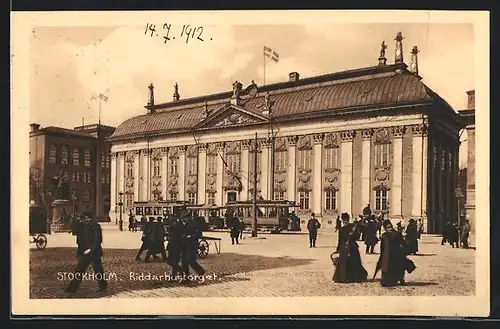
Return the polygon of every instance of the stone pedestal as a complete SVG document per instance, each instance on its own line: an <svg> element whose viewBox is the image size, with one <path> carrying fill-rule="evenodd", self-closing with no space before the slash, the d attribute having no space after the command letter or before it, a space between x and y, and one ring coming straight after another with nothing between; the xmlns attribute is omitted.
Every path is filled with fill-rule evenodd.
<svg viewBox="0 0 500 329"><path fill-rule="evenodd" d="M73 205L72 201L68 200L56 200L51 204L52 208L52 214L51 231L55 233L60 232L68 232L70 229L70 217L73 212ZM61 221L61 215L63 215L64 221Z"/></svg>

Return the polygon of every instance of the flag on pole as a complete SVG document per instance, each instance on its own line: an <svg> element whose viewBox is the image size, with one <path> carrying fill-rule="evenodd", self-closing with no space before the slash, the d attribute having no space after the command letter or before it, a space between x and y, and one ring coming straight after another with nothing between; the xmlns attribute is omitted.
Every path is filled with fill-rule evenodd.
<svg viewBox="0 0 500 329"><path fill-rule="evenodd" d="M269 58L275 62L278 62L279 60L279 54L275 51L274 51L270 48L266 46L264 46L264 56Z"/></svg>

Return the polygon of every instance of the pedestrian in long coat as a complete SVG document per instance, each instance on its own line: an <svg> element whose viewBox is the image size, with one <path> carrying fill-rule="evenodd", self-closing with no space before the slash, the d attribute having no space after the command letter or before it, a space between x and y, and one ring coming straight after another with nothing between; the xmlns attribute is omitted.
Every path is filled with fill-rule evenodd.
<svg viewBox="0 0 500 329"><path fill-rule="evenodd" d="M373 215L371 215L369 220L365 228L365 242L364 240L366 247L365 253L368 254L373 254L375 245L378 243L377 232L378 228L377 224Z"/></svg>
<svg viewBox="0 0 500 329"><path fill-rule="evenodd" d="M337 247L334 253L339 253L341 245L342 245L347 242L354 229L354 224L350 224L349 221L349 216L346 212L341 214L342 226L339 228L338 233L338 238Z"/></svg>
<svg viewBox="0 0 500 329"><path fill-rule="evenodd" d="M466 248L465 249L469 248L468 239L469 239L470 231L470 223L468 219L466 219L464 224L462 228L461 236L461 240L462 248Z"/></svg>
<svg viewBox="0 0 500 329"><path fill-rule="evenodd" d="M374 276L375 277L378 271L382 270L381 282L380 280L381 286L386 287L396 286L399 283L404 286L405 282L405 269L410 273L415 269L414 263L409 260L406 257L404 240L401 232L394 230L392 224L389 220L385 220L383 224L385 232L382 236L380 257L377 264Z"/></svg>
<svg viewBox="0 0 500 329"><path fill-rule="evenodd" d="M418 230L416 222L414 219L410 219L408 224L406 228L406 231L405 242L407 250L407 254L411 254L416 255L418 251Z"/></svg>
<svg viewBox="0 0 500 329"><path fill-rule="evenodd" d="M347 241L342 243L339 250L339 254L332 280L339 283L348 283L361 282L366 280L368 274L362 263L356 236L353 231L354 227L351 225L347 225L342 228L351 229L350 233L348 236Z"/></svg>
<svg viewBox="0 0 500 329"><path fill-rule="evenodd" d="M140 248L136 256L135 260L140 260L140 257L143 252L148 250L150 246L152 238L151 236L153 233L154 218L150 218L150 222L145 222L143 228L143 233L141 239L142 243Z"/></svg>

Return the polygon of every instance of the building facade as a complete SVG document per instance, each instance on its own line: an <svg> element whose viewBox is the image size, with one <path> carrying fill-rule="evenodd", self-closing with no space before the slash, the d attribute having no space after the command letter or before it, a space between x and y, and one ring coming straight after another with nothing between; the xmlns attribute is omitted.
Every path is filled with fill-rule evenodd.
<svg viewBox="0 0 500 329"><path fill-rule="evenodd" d="M336 217L344 212L357 216L368 203L375 213L383 212L392 220L423 219L429 233L440 233L445 217L457 216L457 204L453 193L458 180L458 155L460 123L455 111L439 96L422 83L418 73L417 48L412 49L410 69L403 61L402 36L396 36L395 63L387 65L384 43L376 66L301 79L297 72L291 73L287 82L258 86L252 81L244 90L241 83L234 82L233 91L181 100L176 83L172 102L155 105L153 85L149 85L150 95L146 114L123 121L108 140L112 144L111 177L111 212L116 212L119 193L123 193L125 208L130 208L134 202L156 199L188 200L193 203L223 205L229 200L251 200L255 184L259 198L296 201L303 221L312 211L325 226L334 225ZM252 179L257 166L257 183Z"/></svg>
<svg viewBox="0 0 500 329"><path fill-rule="evenodd" d="M465 211L471 223L471 231L475 233L475 226L476 222L475 217L475 90L467 91L468 102L468 106L466 110L459 111L460 116L467 133L467 165L465 169L465 196Z"/></svg>
<svg viewBox="0 0 500 329"><path fill-rule="evenodd" d="M105 220L109 217L110 203L111 161L110 145L104 139L113 133L115 128L102 125L91 125L76 127L72 130L58 127L48 127L42 128L37 124L31 124L30 141L30 200L35 201L37 205L43 206L50 212L50 206L54 199L54 188L52 179L62 172L66 175L70 184L73 196L74 210L78 212L89 212L99 220Z"/></svg>

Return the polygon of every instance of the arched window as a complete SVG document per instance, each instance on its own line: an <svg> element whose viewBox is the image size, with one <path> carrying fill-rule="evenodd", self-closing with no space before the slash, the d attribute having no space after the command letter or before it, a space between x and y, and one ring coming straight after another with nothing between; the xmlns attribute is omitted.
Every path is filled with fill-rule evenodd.
<svg viewBox="0 0 500 329"><path fill-rule="evenodd" d="M75 166L79 166L80 164L80 153L79 148L74 148L73 151L73 165Z"/></svg>
<svg viewBox="0 0 500 329"><path fill-rule="evenodd" d="M66 145L62 145L61 150L61 156L60 163L66 165L68 164L69 160L69 153L68 146Z"/></svg>
<svg viewBox="0 0 500 329"><path fill-rule="evenodd" d="M84 152L84 163L85 167L91 167L91 153L89 149L85 149Z"/></svg>
<svg viewBox="0 0 500 329"><path fill-rule="evenodd" d="M57 146L55 144L51 144L49 147L49 163L54 164L58 163L57 162Z"/></svg>

